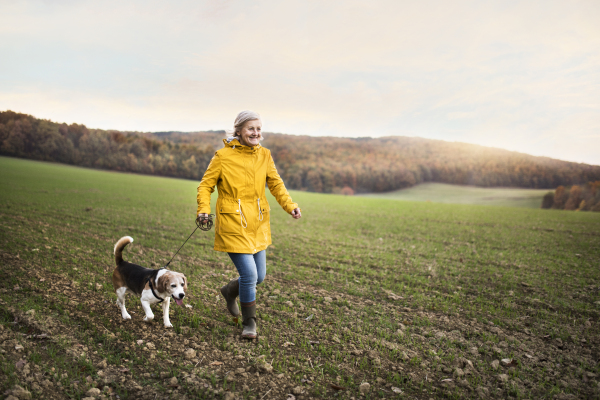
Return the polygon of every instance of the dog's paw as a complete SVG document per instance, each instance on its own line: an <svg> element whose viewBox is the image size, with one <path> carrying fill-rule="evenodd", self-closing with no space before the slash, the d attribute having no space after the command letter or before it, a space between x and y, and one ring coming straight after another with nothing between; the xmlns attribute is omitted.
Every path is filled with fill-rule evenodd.
<svg viewBox="0 0 600 400"><path fill-rule="evenodd" d="M123 319L126 320L130 320L131 318L130 314L126 313L122 314Z"/></svg>
<svg viewBox="0 0 600 400"><path fill-rule="evenodd" d="M164 324L165 328L171 328L174 326L169 322L167 322Z"/></svg>
<svg viewBox="0 0 600 400"><path fill-rule="evenodd" d="M152 322L152 321L154 318L154 316L145 316L143 320L145 322Z"/></svg>

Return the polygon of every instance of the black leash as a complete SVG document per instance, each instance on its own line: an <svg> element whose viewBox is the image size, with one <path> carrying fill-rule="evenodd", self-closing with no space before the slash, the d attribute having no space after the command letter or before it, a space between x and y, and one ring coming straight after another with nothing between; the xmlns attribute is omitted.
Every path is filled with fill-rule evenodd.
<svg viewBox="0 0 600 400"><path fill-rule="evenodd" d="M158 296L155 291L152 283L152 279L155 278L159 271L166 268L179 252L196 231L198 228L204 231L208 231L213 227L213 222L212 218L215 216L213 214L209 214L207 219L200 219L200 216L196 220L196 227L186 240L177 251L173 257L169 261L165 266L159 269L151 276L147 278L147 282L149 286L154 297L159 300L158 303L162 303L165 299Z"/></svg>
<svg viewBox="0 0 600 400"><path fill-rule="evenodd" d="M208 231L212 228L213 224L213 220L211 219L215 216L212 214L208 214L208 217L205 219L200 219L200 217L196 217L196 227L186 240L177 251L175 254L163 268L168 267L170 263L175 257L181 249L198 229L200 229L204 231ZM158 297L155 293L155 297L159 298Z"/></svg>

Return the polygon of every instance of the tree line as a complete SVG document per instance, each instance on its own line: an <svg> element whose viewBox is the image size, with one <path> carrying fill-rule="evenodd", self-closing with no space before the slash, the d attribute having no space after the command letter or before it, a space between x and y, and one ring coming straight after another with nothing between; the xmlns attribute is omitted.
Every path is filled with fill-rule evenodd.
<svg viewBox="0 0 600 400"><path fill-rule="evenodd" d="M579 211L593 211L600 212L600 181L590 182L584 185L574 185L570 187L559 186L554 192L549 192L543 197L542 208L549 209L574 210Z"/></svg>
<svg viewBox="0 0 600 400"><path fill-rule="evenodd" d="M432 182L493 187L553 188L560 186L582 185L600 180L600 166L569 162L469 144L408 137L356 138L313 137L266 133L262 145L270 149L278 169L288 188L315 192L348 194L397 190L425 182ZM221 148L225 131L191 132L158 132L150 133L89 129L83 125L58 123L10 111L0 112L0 154L98 168L200 180L216 149Z"/></svg>
<svg viewBox="0 0 600 400"><path fill-rule="evenodd" d="M88 129L84 125L74 124L68 125L35 118L29 115L8 111L0 113L0 154L4 155L104 169L200 180L214 152L213 147L209 145L189 144L178 144L134 133Z"/></svg>

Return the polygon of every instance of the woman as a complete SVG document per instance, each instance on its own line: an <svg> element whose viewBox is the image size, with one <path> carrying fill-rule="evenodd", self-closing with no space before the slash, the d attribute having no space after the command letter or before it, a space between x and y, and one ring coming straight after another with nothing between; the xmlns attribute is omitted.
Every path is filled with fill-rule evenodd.
<svg viewBox="0 0 600 400"><path fill-rule="evenodd" d="M263 281L266 273L266 257L265 250L271 243L270 222L270 208L265 196L265 184L284 210L292 215L295 220L301 218L301 210L292 200L277 172L275 165L269 150L260 145L262 123L258 114L250 111L241 111L235 120L233 136L223 140L224 148L217 151L208 167L198 188L198 218L202 220L207 219L210 212L210 197L216 184L218 191L216 213L215 250L228 253L241 276L220 289L226 301L229 312L237 318L240 314L236 299L239 294L242 311L243 338L252 339L256 337L256 285Z"/></svg>

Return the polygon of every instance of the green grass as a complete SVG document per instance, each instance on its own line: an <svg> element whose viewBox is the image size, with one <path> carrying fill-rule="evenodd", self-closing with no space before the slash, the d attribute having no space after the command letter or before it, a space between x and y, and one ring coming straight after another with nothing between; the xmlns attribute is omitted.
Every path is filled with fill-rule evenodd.
<svg viewBox="0 0 600 400"><path fill-rule="evenodd" d="M409 188L387 193L376 193L364 195L364 196L398 200L417 201L425 201L437 203L484 205L535 208L540 208L543 196L551 190L544 189L500 188L485 188L470 186L445 184L439 183L425 183Z"/></svg>
<svg viewBox="0 0 600 400"><path fill-rule="evenodd" d="M260 342L237 343L235 327L218 298L218 288L236 274L227 255L212 250L214 231L196 233L169 268L185 273L191 283L186 301L193 309L172 308L173 340L161 326L160 311L151 329L142 323L140 303L129 297L128 309L134 311L133 321L122 323L114 302L110 274L114 264L112 252L116 239L129 234L136 240L125 252L125 259L145 266L162 267L194 228L197 182L86 169L0 157L0 237L5 277L0 283L1 333L31 334L33 325L20 323L26 310L34 310L40 324L48 318L62 328L47 328L65 338L46 346L32 344L29 359L40 363L42 371L56 369L76 378L52 378L69 397L85 396L82 383L88 376L102 385L95 363L104 357L113 368L131 368L129 380L108 385L122 397L137 398L128 381L135 380L152 394L176 396L176 392L203 397L206 390L233 388L244 396L260 398L270 389L258 380L256 358L263 354L275 371L285 376L270 396L283 399L293 386L302 386L308 395L321 398L333 396L332 381L347 388L340 397L358 396L358 386L365 380L373 386L368 398L389 397L392 385L416 398L472 396L474 392L460 386L482 387L503 397L545 398L562 391L588 398L596 395L597 378L583 374L600 374L598 365L599 345L600 214L523 208L416 202L358 196L350 197L299 192L290 193L303 209L303 218L295 222L270 196L273 245L268 250L268 277L258 292ZM16 383L27 386L31 383L14 371L15 358L3 353L0 363L6 377L0 380L2 392ZM197 366L181 359L182 349L166 345L186 341L200 347ZM440 382L461 368L462 358L470 359L476 372L447 385ZM237 355L248 361L250 377L234 382L224 375L240 365ZM494 372L491 360L515 357L520 366ZM87 360L68 357L74 342L90 347ZM164 380L173 376L187 383L175 390ZM154 341L156 351L145 350L133 340ZM510 385L497 385L497 374L510 373ZM170 366L166 376L162 359L181 361ZM224 361L224 367L210 366L208 361ZM205 382L198 387L186 380Z"/></svg>

